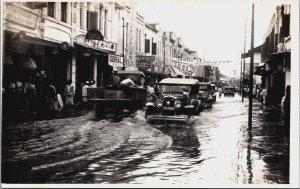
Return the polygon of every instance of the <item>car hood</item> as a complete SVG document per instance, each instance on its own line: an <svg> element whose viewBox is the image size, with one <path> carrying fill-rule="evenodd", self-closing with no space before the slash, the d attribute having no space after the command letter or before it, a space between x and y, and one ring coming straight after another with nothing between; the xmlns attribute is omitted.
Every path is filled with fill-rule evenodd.
<svg viewBox="0 0 300 189"><path fill-rule="evenodd" d="M164 94L164 98L167 97L173 97L175 99L182 99L183 98L183 94L178 94L180 93L176 94L178 93L166 93Z"/></svg>

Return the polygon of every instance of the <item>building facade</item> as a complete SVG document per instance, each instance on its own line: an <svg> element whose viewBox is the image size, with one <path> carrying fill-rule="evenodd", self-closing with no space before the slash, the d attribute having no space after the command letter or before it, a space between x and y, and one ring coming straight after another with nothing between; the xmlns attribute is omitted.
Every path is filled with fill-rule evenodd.
<svg viewBox="0 0 300 189"><path fill-rule="evenodd" d="M265 64L261 67L259 72L262 77L262 86L268 90L267 95L267 103L271 105L280 105L282 100L286 97L286 90L288 86L290 86L291 60L291 46L290 23L291 5L281 5L276 7L276 11L273 16L264 37L265 41L263 45L262 54L262 60Z"/></svg>
<svg viewBox="0 0 300 189"><path fill-rule="evenodd" d="M136 10L136 3L131 2L14 2L5 2L3 5L3 52L4 82L10 82L14 80L22 80L24 83L30 77L36 77L36 74L41 71L46 73L49 78L53 81L58 93L63 95L64 87L68 79L71 79L76 86L77 99L79 100L81 95L81 88L83 83L94 80L97 86L102 86L105 81L110 75L113 69L117 70L124 69L124 67L134 67L144 71L163 75L168 74L167 70L172 64L172 60L175 59L182 61L191 62L197 53L188 49L184 44L182 38L176 36L175 32L164 31L157 23L147 23L142 16ZM110 62L113 60L119 60L119 62Z"/></svg>

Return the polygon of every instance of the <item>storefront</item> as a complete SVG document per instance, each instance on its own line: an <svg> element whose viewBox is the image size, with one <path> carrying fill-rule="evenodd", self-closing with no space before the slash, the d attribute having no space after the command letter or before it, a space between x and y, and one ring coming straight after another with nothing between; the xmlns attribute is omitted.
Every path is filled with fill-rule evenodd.
<svg viewBox="0 0 300 189"><path fill-rule="evenodd" d="M106 80L110 77L113 69L108 63L108 58L110 54L114 54L117 48L117 44L111 42L100 40L96 37L95 39L87 38L88 35L77 35L74 40L74 50L76 54L76 77L75 81L76 89L76 98L77 100L81 99L81 89L84 83L87 81L90 83L96 82L94 84L95 87L101 87ZM99 35L103 35L100 32Z"/></svg>

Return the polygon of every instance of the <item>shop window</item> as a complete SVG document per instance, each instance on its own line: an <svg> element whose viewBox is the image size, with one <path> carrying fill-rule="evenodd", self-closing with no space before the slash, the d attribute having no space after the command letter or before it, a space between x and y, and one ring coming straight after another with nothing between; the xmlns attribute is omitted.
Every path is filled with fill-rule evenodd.
<svg viewBox="0 0 300 189"><path fill-rule="evenodd" d="M63 22L67 22L67 2L62 2L61 5L61 21Z"/></svg>
<svg viewBox="0 0 300 189"><path fill-rule="evenodd" d="M97 12L87 11L87 29L89 30L94 28L98 28L97 27L98 20L97 22L98 15Z"/></svg>
<svg viewBox="0 0 300 189"><path fill-rule="evenodd" d="M54 2L49 2L48 4L47 15L50 17L54 18L54 12L55 8L54 10L55 5L54 7Z"/></svg>

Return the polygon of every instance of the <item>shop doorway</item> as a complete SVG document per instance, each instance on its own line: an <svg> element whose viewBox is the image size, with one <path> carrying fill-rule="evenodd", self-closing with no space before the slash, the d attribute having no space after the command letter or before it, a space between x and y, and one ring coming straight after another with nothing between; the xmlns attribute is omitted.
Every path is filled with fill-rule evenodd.
<svg viewBox="0 0 300 189"><path fill-rule="evenodd" d="M93 56L84 56L81 54L77 54L76 59L76 93L75 91L76 99L77 101L81 99L82 94L82 90L81 89L83 85L86 81L92 81L94 77L94 64L93 60L94 60Z"/></svg>

